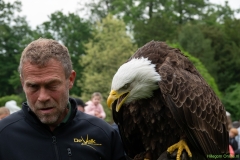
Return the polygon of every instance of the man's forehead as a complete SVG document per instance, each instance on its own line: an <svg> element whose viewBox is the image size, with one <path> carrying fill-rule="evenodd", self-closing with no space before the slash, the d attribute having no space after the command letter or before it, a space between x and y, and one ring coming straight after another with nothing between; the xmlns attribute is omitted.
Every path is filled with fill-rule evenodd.
<svg viewBox="0 0 240 160"><path fill-rule="evenodd" d="M34 64L29 61L27 61L24 63L23 64L22 70L22 74L26 74L31 73L32 75L43 74L47 74L51 72L53 72L50 74L55 73L60 74L64 74L64 69L61 63L60 62L53 59L50 60L45 64L44 65Z"/></svg>
<svg viewBox="0 0 240 160"><path fill-rule="evenodd" d="M28 58L28 57L24 59L22 63L23 67L25 65L30 65L37 66L39 68L43 68L49 65L50 64L55 63L59 63L57 64L61 65L61 62L58 60L54 58L50 57L46 58L41 61L37 61L40 59L32 58Z"/></svg>

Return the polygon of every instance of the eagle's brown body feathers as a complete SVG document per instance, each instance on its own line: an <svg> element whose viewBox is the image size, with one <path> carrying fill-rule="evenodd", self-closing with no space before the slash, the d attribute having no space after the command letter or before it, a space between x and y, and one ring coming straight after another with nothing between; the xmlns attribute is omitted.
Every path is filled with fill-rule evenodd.
<svg viewBox="0 0 240 160"><path fill-rule="evenodd" d="M144 154L139 154L149 151L152 159L156 159L170 146L178 142L180 139L185 137L186 141L189 146L191 151L199 154L206 158L209 154L216 155L228 152L228 134L226 124L226 112L221 102L190 61L177 49L170 48L164 42L158 42L152 41L139 49L128 61L134 58L139 58L141 57L148 58L155 66L156 71L160 74L162 80L158 82L159 89L155 90L154 94L151 98L138 100L132 102L128 104L124 104L119 112L116 112L113 104L113 116L114 120L118 125L121 136L126 149L126 153L131 157L142 159Z"/></svg>

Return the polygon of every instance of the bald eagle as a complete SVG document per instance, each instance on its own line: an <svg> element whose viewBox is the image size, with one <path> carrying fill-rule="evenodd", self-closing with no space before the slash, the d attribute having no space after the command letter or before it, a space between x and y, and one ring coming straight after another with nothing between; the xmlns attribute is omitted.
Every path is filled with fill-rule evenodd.
<svg viewBox="0 0 240 160"><path fill-rule="evenodd" d="M136 51L136 53L125 63L121 66L115 74L112 80L111 91L106 102L112 110L113 118L117 125L125 148L126 153L130 158L139 159L147 159L154 160L158 159L160 155L166 151L171 154L177 149L177 159L179 160L184 149L188 156L192 157L195 153L203 157L199 159L207 159L212 155L222 155L228 152L228 147L229 141L226 123L226 112L221 102L214 92L187 57L183 55L179 49L171 48L165 42L151 41Z"/></svg>

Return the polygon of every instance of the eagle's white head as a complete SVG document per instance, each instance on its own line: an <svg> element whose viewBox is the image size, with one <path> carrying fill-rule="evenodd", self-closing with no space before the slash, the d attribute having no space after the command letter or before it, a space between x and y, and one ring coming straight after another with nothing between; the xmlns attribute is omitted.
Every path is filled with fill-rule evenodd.
<svg viewBox="0 0 240 160"><path fill-rule="evenodd" d="M151 97L153 93L153 89L154 90L158 88L158 84L157 84L161 79L160 75L156 72L155 67L155 65L151 63L151 61L146 58L140 57L142 58L137 59L133 59L130 61L122 65L118 70L114 76L112 82L111 91L108 98L107 103L110 109L112 104L115 100L118 100L116 108L116 112L117 111L121 108L122 104L132 102L132 101Z"/></svg>

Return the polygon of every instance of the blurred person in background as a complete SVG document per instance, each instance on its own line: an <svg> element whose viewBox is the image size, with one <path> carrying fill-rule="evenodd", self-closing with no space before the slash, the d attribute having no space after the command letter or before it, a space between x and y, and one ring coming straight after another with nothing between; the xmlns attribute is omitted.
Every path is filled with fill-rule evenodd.
<svg viewBox="0 0 240 160"><path fill-rule="evenodd" d="M86 101L87 106L85 108L85 113L89 114L102 119L105 119L106 115L105 111L104 110L102 105L101 104L102 96L100 92L94 92L91 97L91 101L90 99L87 103Z"/></svg>
<svg viewBox="0 0 240 160"><path fill-rule="evenodd" d="M5 104L5 107L9 109L10 110L10 114L11 114L17 111L21 110L21 109L18 105L17 107L17 102L14 100L9 100L11 101L7 101Z"/></svg>
<svg viewBox="0 0 240 160"><path fill-rule="evenodd" d="M235 138L238 134L238 130L235 128L231 128L229 132L229 143L232 147L234 151L238 149L238 144L236 140L235 139Z"/></svg>
<svg viewBox="0 0 240 160"><path fill-rule="evenodd" d="M0 107L0 120L1 120L6 117L10 115L10 113L9 109L3 106L4 107Z"/></svg>
<svg viewBox="0 0 240 160"><path fill-rule="evenodd" d="M78 98L74 98L75 102L76 100L77 105L77 109L82 112L84 112L85 109L84 109L86 105L83 101L82 99Z"/></svg>
<svg viewBox="0 0 240 160"><path fill-rule="evenodd" d="M239 134L240 133L240 122L238 121L234 121L233 123L232 121L232 126L238 130L238 132ZM238 148L240 151L240 135L238 134L236 137L235 135L235 138L238 143Z"/></svg>
<svg viewBox="0 0 240 160"><path fill-rule="evenodd" d="M238 159L236 160L240 159L240 150L238 148L238 143L235 138L239 134L237 129L233 127L233 129L232 127L229 131L229 144L232 148L234 152L234 156L235 158L233 159Z"/></svg>

